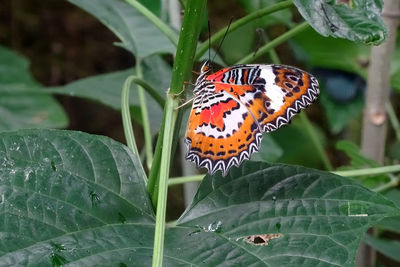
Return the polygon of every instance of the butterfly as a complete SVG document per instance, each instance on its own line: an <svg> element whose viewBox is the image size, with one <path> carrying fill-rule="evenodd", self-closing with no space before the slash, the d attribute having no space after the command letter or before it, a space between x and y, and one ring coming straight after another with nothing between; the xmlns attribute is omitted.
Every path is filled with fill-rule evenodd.
<svg viewBox="0 0 400 267"><path fill-rule="evenodd" d="M315 77L308 73L294 67L282 65L245 64L222 69L212 74L210 64L207 60L201 68L201 72L196 81L193 93L195 95L186 130L185 141L188 151L186 155L186 159L195 163L197 167L205 167L211 175L219 170L225 175L232 166L238 166L245 160L249 159L251 155L259 150L263 133L273 131L288 123L293 116L316 100L319 93L319 84Z"/></svg>

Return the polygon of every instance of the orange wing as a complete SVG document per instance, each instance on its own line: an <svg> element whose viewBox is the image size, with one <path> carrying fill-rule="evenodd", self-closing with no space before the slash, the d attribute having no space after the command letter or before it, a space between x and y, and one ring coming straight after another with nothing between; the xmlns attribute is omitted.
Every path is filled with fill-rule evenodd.
<svg viewBox="0 0 400 267"><path fill-rule="evenodd" d="M318 83L316 79L310 74L294 67L279 65L239 65L234 67L225 69L208 76L207 79L215 84L215 92L225 91L244 104L257 120L261 127L263 132L268 132L276 130L283 125L288 123L292 117L302 109L310 105L317 97L319 93Z"/></svg>
<svg viewBox="0 0 400 267"><path fill-rule="evenodd" d="M186 133L185 141L188 147L188 152L185 158L192 161L199 167L206 167L211 174L219 170L223 171L223 176L233 166L239 166L244 159L249 159L251 154L258 151L262 136L258 123L253 118L244 105L225 92L215 95L213 101L208 100L207 105L203 103L205 99L200 97L209 98L209 96L199 96L201 103L199 107L196 107L196 99L194 102L194 106L189 117Z"/></svg>
<svg viewBox="0 0 400 267"><path fill-rule="evenodd" d="M262 137L262 133L275 130L288 123L292 117L302 109L311 104L317 97L319 93L318 82L312 75L293 67L278 65L240 65L229 68L223 69L206 77L208 68L204 68L196 83L195 92L196 96L188 122L185 141L188 148L187 159L192 161L199 167L206 167L211 174L220 169L224 176L232 166L239 166L244 159L249 159L252 153L258 151Z"/></svg>

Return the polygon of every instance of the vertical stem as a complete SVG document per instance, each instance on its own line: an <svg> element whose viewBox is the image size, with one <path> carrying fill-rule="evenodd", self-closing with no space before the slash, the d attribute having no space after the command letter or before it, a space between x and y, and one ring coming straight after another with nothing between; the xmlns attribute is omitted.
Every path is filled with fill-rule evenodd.
<svg viewBox="0 0 400 267"><path fill-rule="evenodd" d="M385 108L388 101L389 94L390 74L390 60L394 50L399 19L389 15L400 13L400 1L396 0L385 0L382 16L385 24L388 26L388 37L386 42L371 49L371 57L368 76L366 98L363 121L361 149L363 155L382 163L384 158L386 138L387 126L386 113ZM376 253L369 247L363 243L360 245L356 259L356 266L370 267L375 265ZM375 230L371 229L372 233Z"/></svg>
<svg viewBox="0 0 400 267"><path fill-rule="evenodd" d="M184 81L189 77L193 65L193 61L200 29L201 16L205 8L206 4L206 0L198 0L196 1L188 1L186 7L177 49L176 58L174 63L170 89L165 106L162 129L156 149L157 160L156 165L153 164L150 178L152 186L150 196L153 202L153 206L157 206L156 213L156 219L154 243L153 258L152 266L157 267L162 266L164 241L166 208L169 172L175 124L178 114L176 108L179 102L177 98L178 93L182 90ZM155 194L158 197L154 203ZM158 169L153 169L155 165Z"/></svg>
<svg viewBox="0 0 400 267"><path fill-rule="evenodd" d="M152 148L153 150L152 137L150 127L148 111L147 106L145 93L144 89L140 86L138 84L138 93L141 110L142 122L143 123L144 139L145 143L146 161L147 168L150 169L152 163L153 157L153 153ZM141 61L138 57L136 60L136 71L137 77L141 78L143 77Z"/></svg>
<svg viewBox="0 0 400 267"><path fill-rule="evenodd" d="M164 147L162 151L161 156L162 162L160 168L160 175L157 206L156 222L154 243L153 260L152 267L162 266L163 254L164 240L165 226L166 208L168 185L169 168L170 166L171 152L173 137L173 131L164 131L163 141ZM166 103L166 110L165 123L173 129L176 121L177 112L175 108L178 106L177 101L170 95L168 95Z"/></svg>

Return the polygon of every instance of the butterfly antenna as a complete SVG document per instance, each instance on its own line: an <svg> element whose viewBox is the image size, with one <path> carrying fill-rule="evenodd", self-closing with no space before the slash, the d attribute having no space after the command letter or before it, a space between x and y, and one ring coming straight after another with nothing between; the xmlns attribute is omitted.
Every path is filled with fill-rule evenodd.
<svg viewBox="0 0 400 267"><path fill-rule="evenodd" d="M261 28L257 28L256 31L256 33L258 37L257 45L253 55L254 58L256 54L262 45L263 44L263 40L264 30Z"/></svg>
<svg viewBox="0 0 400 267"><path fill-rule="evenodd" d="M209 48L208 52L209 56L208 57L208 61L212 60L211 59L211 29L210 22L208 19L208 36L209 34L208 38Z"/></svg>
<svg viewBox="0 0 400 267"><path fill-rule="evenodd" d="M231 17L230 21L223 37L220 43L219 44L219 45L213 58L212 60L213 62L220 49L225 38L226 38L227 34L229 31L231 25L234 18L235 17Z"/></svg>

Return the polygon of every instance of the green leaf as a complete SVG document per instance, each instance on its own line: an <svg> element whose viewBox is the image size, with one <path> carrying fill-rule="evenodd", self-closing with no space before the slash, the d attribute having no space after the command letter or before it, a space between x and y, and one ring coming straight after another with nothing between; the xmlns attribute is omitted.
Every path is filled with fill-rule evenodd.
<svg viewBox="0 0 400 267"><path fill-rule="evenodd" d="M400 92L400 31L398 31L397 36L396 47L393 52L391 64L391 84L394 89L398 92Z"/></svg>
<svg viewBox="0 0 400 267"><path fill-rule="evenodd" d="M64 86L54 87L50 91L54 93L85 98L96 101L111 107L117 110L121 110L121 92L124 82L127 77L136 73L135 68L93 76L72 82ZM171 67L167 64L158 56L152 56L143 60L143 75L145 80L164 98L169 85L171 75ZM150 95L146 93L148 103L149 113L152 119L151 124L153 134L158 131L162 114L162 109ZM133 85L130 93L130 105L136 110L140 111L140 104L136 85ZM141 119L140 114L134 114L132 117L140 122Z"/></svg>
<svg viewBox="0 0 400 267"><path fill-rule="evenodd" d="M124 146L108 138L78 132L54 130L21 130L16 132L0 133L0 197L2 242L0 242L0 262L6 266L58 266L66 264L80 266L147 266L151 264L154 229L154 216L145 186L145 175L137 157ZM355 252L365 230L385 216L399 215L399 209L381 195L370 191L348 179L324 172L286 165L249 162L242 167L230 172L227 177L207 176L199 189L192 205L179 220L178 225L169 227L166 232L164 266L214 266L218 264L261 265L329 265L352 266ZM277 233L283 235L270 241L268 246L256 246L245 242L242 237L263 233Z"/></svg>
<svg viewBox="0 0 400 267"><path fill-rule="evenodd" d="M150 1L146 0L138 0L138 2L139 2L143 5L153 13L159 17L160 17L161 14L162 2L161 0L154 0Z"/></svg>
<svg viewBox="0 0 400 267"><path fill-rule="evenodd" d="M346 154L351 160L350 165L353 169L357 169L369 167L378 167L381 165L380 164L373 160L362 155L360 151L360 148L354 143L350 141L346 140L342 140L338 142L337 141L336 148L340 150L341 150L346 153Z"/></svg>
<svg viewBox="0 0 400 267"><path fill-rule="evenodd" d="M350 41L341 39L337 39L330 37L323 37L311 29L307 29L300 34L295 36L293 39L292 45L296 55L299 60L305 61L313 67L321 67L329 69L335 69L355 73L365 78L367 77L367 69L370 52L369 47L364 45L354 43Z"/></svg>
<svg viewBox="0 0 400 267"><path fill-rule="evenodd" d="M400 253L399 255L400 247L400 243L399 241L391 240L387 240L370 236L371 235L366 235L364 239L365 242L376 250L388 257L396 261L400 262Z"/></svg>
<svg viewBox="0 0 400 267"><path fill-rule="evenodd" d="M336 148L343 151L351 160L349 166L342 166L337 170L349 170L366 168L377 167L382 166L377 162L373 160L362 155L360 149L357 145L350 141L346 140L342 140L336 143ZM390 177L386 174L381 174L377 175L360 176L356 178L365 186L372 189L385 184L390 181Z"/></svg>
<svg viewBox="0 0 400 267"><path fill-rule="evenodd" d="M341 131L352 121L358 118L364 106L364 98L360 93L356 98L349 102L343 103L336 101L330 97L323 86L321 86L320 102L323 106L325 110L329 125L332 133L337 134Z"/></svg>
<svg viewBox="0 0 400 267"><path fill-rule="evenodd" d="M355 0L342 2L319 0L293 0L300 13L309 24L320 34L324 36L330 36L342 38L361 43L378 45L386 39L387 29L380 16L383 4L382 0Z"/></svg>
<svg viewBox="0 0 400 267"><path fill-rule="evenodd" d="M277 131L268 133L282 150L283 152L282 156L277 160L280 162L290 164L296 164L311 167L319 167L321 163L321 159L318 154L319 153L314 152L314 146L311 140L305 131L300 119L297 117L291 121L291 124L281 128ZM326 143L325 136L320 132L319 128L315 124L315 129L317 130L318 136L321 140L320 141L323 145Z"/></svg>
<svg viewBox="0 0 400 267"><path fill-rule="evenodd" d="M178 229L169 229L167 234L166 255L172 258L177 257L193 265L215 266L219 264L231 265L239 263L244 266L254 265L281 266L335 266L354 266L354 260L358 245L367 229L384 217L399 214L399 210L393 203L377 193L372 192L349 179L334 175L330 173L300 167L275 164L248 162L239 169L234 168L225 178L219 174L205 177L191 205L177 222ZM272 240L265 246L250 244L243 240L247 235L280 234L281 236ZM193 246L197 249L183 249Z"/></svg>
<svg viewBox="0 0 400 267"><path fill-rule="evenodd" d="M38 128L44 128L65 127L68 123L67 117L62 108L54 98L50 96L48 92L32 77L29 71L29 64L28 60L5 47L0 46L0 131L16 130L16 129L37 127Z"/></svg>
<svg viewBox="0 0 400 267"><path fill-rule="evenodd" d="M383 229L385 230L389 230L393 232L400 233L400 216L396 216L398 217L392 217L386 218L379 222L379 223L378 227ZM399 189L396 188L392 188L392 189L385 191L384 194L385 197L392 201L400 208L400 193Z"/></svg>
<svg viewBox="0 0 400 267"><path fill-rule="evenodd" d="M138 158L131 153L128 148L108 138L78 132L54 130L22 130L20 131L0 134L0 195L2 241L0 245L0 262L5 265L51 266L74 262L80 266L109 265L122 262L130 266L150 261L150 258L134 257L151 249L154 224L154 215L145 187L145 175Z"/></svg>
<svg viewBox="0 0 400 267"><path fill-rule="evenodd" d="M273 162L278 160L283 154L283 150L277 143L270 135L266 134L267 135L264 135L261 143L260 150L251 157L251 160L256 161L260 161Z"/></svg>
<svg viewBox="0 0 400 267"><path fill-rule="evenodd" d="M68 1L78 6L94 16L98 19L116 35L121 41L124 48L130 51L137 57L144 58L150 55L158 53L169 53L171 54L175 52L175 47L169 39L149 20L133 7L123 1L117 0L70 0Z"/></svg>

